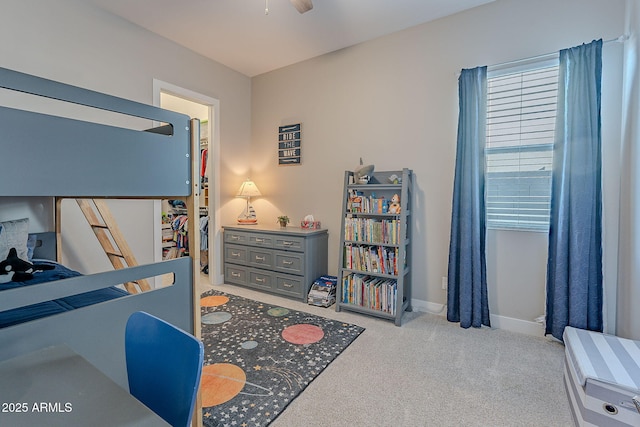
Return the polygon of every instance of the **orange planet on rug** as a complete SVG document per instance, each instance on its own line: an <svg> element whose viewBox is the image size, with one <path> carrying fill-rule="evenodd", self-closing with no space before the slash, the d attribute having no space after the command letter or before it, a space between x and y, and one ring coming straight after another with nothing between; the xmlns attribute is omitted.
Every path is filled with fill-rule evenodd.
<svg viewBox="0 0 640 427"><path fill-rule="evenodd" d="M215 296L209 296L202 298L201 299L201 306L206 307L214 307L219 306L225 304L229 301L229 298L225 296L217 295L213 295Z"/></svg>
<svg viewBox="0 0 640 427"><path fill-rule="evenodd" d="M209 365L203 367L201 379L201 387L202 407L208 407L215 406L226 402L238 395L243 388L246 382L246 374L242 369L235 365L227 363L218 363Z"/></svg>

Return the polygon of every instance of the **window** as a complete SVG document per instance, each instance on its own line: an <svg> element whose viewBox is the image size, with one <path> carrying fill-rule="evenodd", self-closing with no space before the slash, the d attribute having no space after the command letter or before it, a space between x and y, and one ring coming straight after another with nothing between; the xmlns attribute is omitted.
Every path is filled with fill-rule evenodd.
<svg viewBox="0 0 640 427"><path fill-rule="evenodd" d="M496 70L489 69L487 87L486 160L486 219L488 228L500 228L548 231L551 188L552 157L555 126L558 79L558 59L527 65L525 70L508 69Z"/></svg>

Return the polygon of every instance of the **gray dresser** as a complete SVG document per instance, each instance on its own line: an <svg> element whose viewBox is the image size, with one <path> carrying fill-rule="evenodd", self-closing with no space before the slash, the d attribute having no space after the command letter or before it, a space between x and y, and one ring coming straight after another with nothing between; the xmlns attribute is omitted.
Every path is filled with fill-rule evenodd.
<svg viewBox="0 0 640 427"><path fill-rule="evenodd" d="M294 227L281 228L276 226L250 225L252 226L223 226L224 234L224 277L225 283L245 286L284 296L300 299L305 302L311 285L316 278L327 273L328 243L328 234L326 229L311 230Z"/></svg>

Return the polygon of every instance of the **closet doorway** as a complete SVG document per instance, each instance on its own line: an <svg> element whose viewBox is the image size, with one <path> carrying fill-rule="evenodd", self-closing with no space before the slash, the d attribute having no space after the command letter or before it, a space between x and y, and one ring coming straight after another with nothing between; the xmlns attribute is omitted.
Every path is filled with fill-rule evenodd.
<svg viewBox="0 0 640 427"><path fill-rule="evenodd" d="M208 215L207 251L201 253L201 265L206 267L208 282L212 285L222 283L221 261L220 252L221 244L220 227L218 214L219 209L219 100L158 80L154 79L153 85L154 105L199 119L201 123L201 149L206 149L206 176L204 180L206 187L201 189L200 206L207 210L200 215ZM163 204L159 200L154 206L155 229L154 236L155 260L163 260L163 251L167 252L163 245L163 231L162 226Z"/></svg>

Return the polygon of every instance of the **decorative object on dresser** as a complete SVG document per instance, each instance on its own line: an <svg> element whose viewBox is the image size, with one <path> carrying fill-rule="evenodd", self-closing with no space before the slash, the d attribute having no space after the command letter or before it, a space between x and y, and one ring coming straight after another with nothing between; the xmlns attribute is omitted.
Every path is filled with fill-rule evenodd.
<svg viewBox="0 0 640 427"><path fill-rule="evenodd" d="M240 226L223 226L224 234L224 278L226 283L249 287L280 295L296 298L305 302L312 282L318 277L327 273L328 234L326 229L305 229L294 227L265 226L259 225L250 229Z"/></svg>
<svg viewBox="0 0 640 427"><path fill-rule="evenodd" d="M246 206L242 213L238 216L237 221L239 224L246 225L252 225L257 224L257 216L255 210L251 204L251 197L257 197L261 196L261 194L255 183L248 178L243 182L236 196L246 198Z"/></svg>
<svg viewBox="0 0 640 427"><path fill-rule="evenodd" d="M301 222L301 228L316 229L322 228L321 227L321 223L320 221L316 221L313 215L309 214L304 217L304 218Z"/></svg>
<svg viewBox="0 0 640 427"><path fill-rule="evenodd" d="M279 216L277 217L277 221L281 228L282 227L286 227L287 225L290 221L289 217L285 215L281 216Z"/></svg>
<svg viewBox="0 0 640 427"><path fill-rule="evenodd" d="M411 311L411 274L410 263L411 209L413 172L406 168L401 171L373 172L365 185L356 175L356 172L345 171L340 252L336 312L344 309L393 320L397 326L401 325L403 311Z"/></svg>

